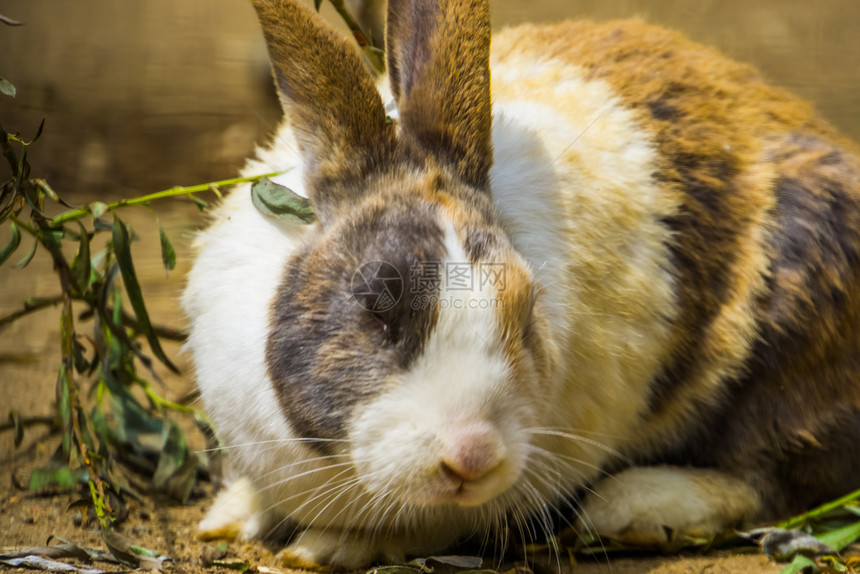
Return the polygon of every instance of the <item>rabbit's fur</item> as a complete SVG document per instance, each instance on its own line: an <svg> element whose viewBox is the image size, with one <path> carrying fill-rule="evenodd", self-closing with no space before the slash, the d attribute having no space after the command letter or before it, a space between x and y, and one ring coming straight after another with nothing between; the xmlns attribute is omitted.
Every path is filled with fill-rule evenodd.
<svg viewBox="0 0 860 574"><path fill-rule="evenodd" d="M742 522L778 518L860 486L860 163L856 149L799 100L764 83L756 71L673 33L638 21L522 26L494 35L492 53L486 0L391 0L388 21L388 73L397 110L389 112L353 47L293 0L255 0L288 121L245 173L285 172L275 180L310 198L319 221L310 226L264 216L252 205L248 188L234 189L198 240L199 253L183 301L191 321L190 344L204 403L220 432L237 480L219 498L201 526L204 533L264 536L284 524L297 531L288 553L297 563L351 566L439 550L468 535L486 533L535 515L546 524L548 507L589 491L578 512L581 528L632 543L661 544L678 535L708 536ZM393 307L377 308L353 287L357 269L371 261L384 261L403 279ZM474 272L470 290L444 271L426 299L411 282L417 267ZM495 264L505 277L483 275ZM385 287L384 273L368 284Z"/></svg>

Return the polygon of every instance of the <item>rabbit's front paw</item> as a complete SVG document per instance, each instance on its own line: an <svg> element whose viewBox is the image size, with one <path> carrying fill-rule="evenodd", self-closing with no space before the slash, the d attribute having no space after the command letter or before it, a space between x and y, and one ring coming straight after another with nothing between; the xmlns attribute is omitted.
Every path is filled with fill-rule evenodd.
<svg viewBox="0 0 860 574"><path fill-rule="evenodd" d="M402 563L406 560L404 554L395 541L382 539L370 540L360 532L347 531L334 528L319 527L306 529L287 547L282 556L282 560L285 566L296 568L318 570L332 566L345 569L354 569L366 566L376 561L388 563Z"/></svg>
<svg viewBox="0 0 860 574"><path fill-rule="evenodd" d="M759 503L758 494L748 485L739 479L716 470L683 468L664 466L632 468L600 481L585 499L579 519L579 528L583 532L618 541L628 545L668 547L686 538L709 538L748 519L756 513Z"/></svg>
<svg viewBox="0 0 860 574"><path fill-rule="evenodd" d="M226 488L218 493L212 506L198 526L198 535L204 539L214 539L218 538L247 540L257 538L266 538L277 535L276 527L282 527L283 521L276 521L274 512L267 510L258 492L249 479L243 477L233 482Z"/></svg>

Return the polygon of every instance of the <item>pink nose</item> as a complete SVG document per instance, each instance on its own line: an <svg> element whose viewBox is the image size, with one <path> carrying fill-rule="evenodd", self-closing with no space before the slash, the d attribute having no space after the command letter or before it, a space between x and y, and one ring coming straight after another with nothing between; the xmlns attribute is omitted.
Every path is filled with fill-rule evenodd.
<svg viewBox="0 0 860 574"><path fill-rule="evenodd" d="M495 428L487 423L472 423L467 425L450 428L441 436L442 446L440 461L440 469L443 475L453 481L460 482L466 482L475 481L485 476L501 464L507 454L501 436Z"/></svg>

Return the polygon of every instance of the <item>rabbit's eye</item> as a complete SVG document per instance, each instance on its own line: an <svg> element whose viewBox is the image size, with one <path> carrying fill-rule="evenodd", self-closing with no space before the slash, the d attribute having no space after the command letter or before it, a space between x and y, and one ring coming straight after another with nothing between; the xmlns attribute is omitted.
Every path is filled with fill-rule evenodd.
<svg viewBox="0 0 860 574"><path fill-rule="evenodd" d="M380 343L380 347L386 347L392 345L394 342L394 332L389 321L387 321L383 314L375 312L371 312L372 317L375 319L381 334Z"/></svg>

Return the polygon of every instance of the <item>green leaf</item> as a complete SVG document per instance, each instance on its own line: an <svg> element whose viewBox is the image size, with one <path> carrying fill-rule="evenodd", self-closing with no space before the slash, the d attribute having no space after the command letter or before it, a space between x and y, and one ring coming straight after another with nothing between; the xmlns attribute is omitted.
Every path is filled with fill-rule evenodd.
<svg viewBox="0 0 860 574"><path fill-rule="evenodd" d="M16 97L16 89L14 85L3 77L0 77L0 92L8 96L12 97Z"/></svg>
<svg viewBox="0 0 860 574"><path fill-rule="evenodd" d="M801 573L808 574L816 574L821 571L819 566L813 560L802 555L798 555L792 560L793 561L780 571L780 574L797 574Z"/></svg>
<svg viewBox="0 0 860 574"><path fill-rule="evenodd" d="M119 218L115 218L113 226L113 245L116 258L130 302L142 331L156 357L175 374L179 372L177 368L169 359L164 352L154 331L147 311L144 302L140 285L135 272L130 249L130 238L128 228Z"/></svg>
<svg viewBox="0 0 860 574"><path fill-rule="evenodd" d="M20 269L26 268L32 260L37 250L39 244L38 241L34 241L33 245L31 247L28 251L23 258L16 263L15 268Z"/></svg>
<svg viewBox="0 0 860 574"><path fill-rule="evenodd" d="M157 468L153 477L153 486L157 489L161 489L166 485L167 481L184 463L188 455L188 450L182 430L172 419L169 423L169 428L159 459Z"/></svg>
<svg viewBox="0 0 860 574"><path fill-rule="evenodd" d="M71 272L79 292L83 294L87 292L91 284L91 258L89 238L86 228L79 221L78 223L80 228L79 245L78 251L71 265Z"/></svg>
<svg viewBox="0 0 860 574"><path fill-rule="evenodd" d="M46 488L59 488L66 489L74 487L82 478L86 473L83 469L73 470L66 466L56 468L44 468L34 469L27 487L30 490L40 490Z"/></svg>
<svg viewBox="0 0 860 574"><path fill-rule="evenodd" d="M73 362L76 372L83 375L91 366L90 362L86 358L85 353L85 349L76 339L72 341Z"/></svg>
<svg viewBox="0 0 860 574"><path fill-rule="evenodd" d="M169 239L162 226L160 220L158 223L161 245L161 251L162 259L165 270L170 271L174 269L176 264L176 256L175 251Z"/></svg>
<svg viewBox="0 0 860 574"><path fill-rule="evenodd" d="M309 200L300 196L288 188L275 183L265 177L263 177L251 186L252 201L256 208L266 216L277 218L300 224L313 224L316 218Z"/></svg>
<svg viewBox="0 0 860 574"><path fill-rule="evenodd" d="M25 145L30 145L34 143L41 137L46 121L46 116L44 116L41 121L34 136L30 141L25 143Z"/></svg>
<svg viewBox="0 0 860 574"><path fill-rule="evenodd" d="M189 452L183 432L179 426L173 421L169 421L170 427L160 455L157 468L153 476L153 487L157 490L162 490L177 500L183 503L187 502L196 481L197 456Z"/></svg>
<svg viewBox="0 0 860 574"><path fill-rule="evenodd" d="M194 201L198 208L201 212L205 210L207 206L207 202L192 194L189 194L189 197Z"/></svg>
<svg viewBox="0 0 860 574"><path fill-rule="evenodd" d="M136 445L145 449L151 446L153 451L157 452L163 447L165 431L163 420L152 417L129 390L112 377L105 376L105 380L110 386L110 410L115 422L116 441L122 445Z"/></svg>
<svg viewBox="0 0 860 574"><path fill-rule="evenodd" d="M314 5L317 12L320 10L323 0L314 0Z"/></svg>
<svg viewBox="0 0 860 574"><path fill-rule="evenodd" d="M68 375L67 366L64 362L60 365L56 387L57 404L56 408L60 415L62 426L62 451L68 455L71 447L71 423L72 419L71 406L71 401L69 391L69 380Z"/></svg>
<svg viewBox="0 0 860 574"><path fill-rule="evenodd" d="M12 237L9 243L0 252L0 265L2 265L16 250L19 246L21 241L21 234L17 225L14 222L10 223L10 228L12 233Z"/></svg>
<svg viewBox="0 0 860 574"><path fill-rule="evenodd" d="M849 545L860 539L860 521L856 522L829 532L817 535L817 537L820 541L838 551L840 551Z"/></svg>

